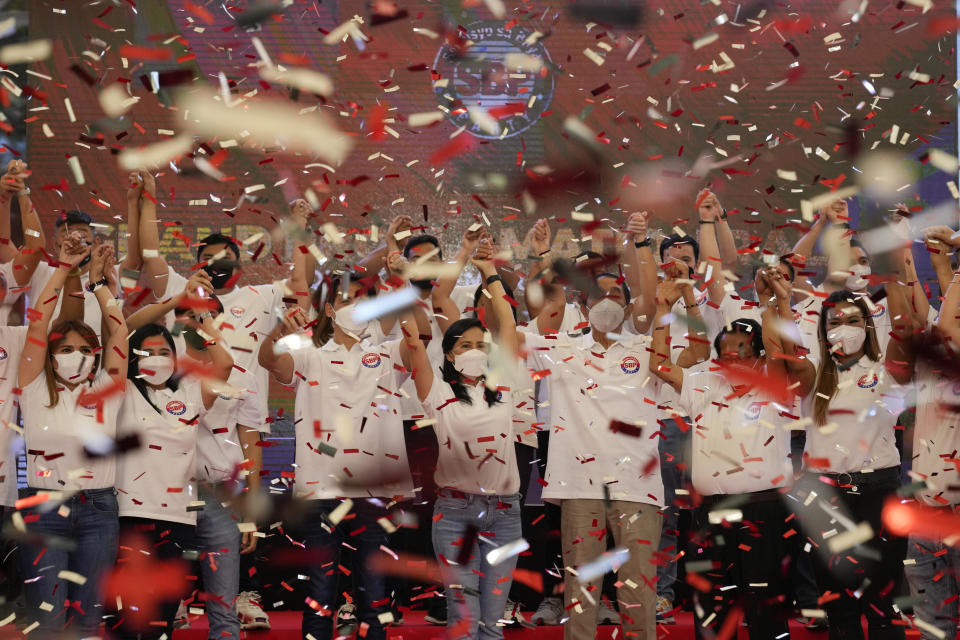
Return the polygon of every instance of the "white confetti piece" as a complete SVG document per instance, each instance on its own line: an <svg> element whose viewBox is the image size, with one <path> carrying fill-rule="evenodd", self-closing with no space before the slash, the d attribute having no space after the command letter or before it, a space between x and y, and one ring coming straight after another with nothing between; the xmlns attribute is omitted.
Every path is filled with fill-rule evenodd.
<svg viewBox="0 0 960 640"><path fill-rule="evenodd" d="M39 39L30 42L7 45L0 49L0 62L6 65L10 65L43 60L49 57L52 51L52 42L48 39Z"/></svg>
<svg viewBox="0 0 960 640"><path fill-rule="evenodd" d="M328 516L329 521L333 524L336 525L350 512L353 506L353 501L346 497Z"/></svg>
<svg viewBox="0 0 960 640"><path fill-rule="evenodd" d="M934 148L929 151L928 159L931 165L944 172L950 174L956 174L960 166L960 162L958 162L958 158L939 149Z"/></svg>
<svg viewBox="0 0 960 640"><path fill-rule="evenodd" d="M596 52L591 49L587 48L583 50L584 55L598 66L602 66L605 62L605 58Z"/></svg>
<svg viewBox="0 0 960 640"><path fill-rule="evenodd" d="M365 322L395 313L416 303L419 299L418 290L414 287L406 287L397 291L377 296L376 298L362 300L356 303L352 313L353 319L359 323Z"/></svg>
<svg viewBox="0 0 960 640"><path fill-rule="evenodd" d="M72 583L80 585L84 585L87 581L86 577L80 574L73 571L66 570L62 570L58 573L57 577Z"/></svg>
<svg viewBox="0 0 960 640"><path fill-rule="evenodd" d="M496 565L529 549L530 545L525 539L521 538L505 544L492 550L486 554L486 559L489 564Z"/></svg>
<svg viewBox="0 0 960 640"><path fill-rule="evenodd" d="M261 77L268 82L276 82L322 96L331 96L334 92L334 85L332 79L323 73L301 68L282 70L275 67L263 67L260 71Z"/></svg>
<svg viewBox="0 0 960 640"><path fill-rule="evenodd" d="M474 105L468 105L467 110L470 119L481 129L491 135L497 135L501 132L497 120L484 109Z"/></svg>
<svg viewBox="0 0 960 640"><path fill-rule="evenodd" d="M711 32L702 36L694 41L692 46L693 50L697 50L710 44L714 42L719 39L719 33L715 32Z"/></svg>
<svg viewBox="0 0 960 640"><path fill-rule="evenodd" d="M85 178L79 160L78 156L71 156L68 160L68 165L73 174L75 182L79 185L85 184Z"/></svg>
<svg viewBox="0 0 960 640"><path fill-rule="evenodd" d="M529 72L539 72L544 63L541 57L520 53L508 53L505 57L505 65L508 70L514 70L516 69Z"/></svg>
<svg viewBox="0 0 960 640"><path fill-rule="evenodd" d="M859 523L856 527L839 533L828 540L828 546L832 554L837 554L847 550L857 545L868 541L873 538L874 532L869 523L864 521Z"/></svg>
<svg viewBox="0 0 960 640"><path fill-rule="evenodd" d="M98 93L98 99L101 107L106 115L111 118L116 118L124 114L135 104L139 101L139 97L129 95L123 85L119 83L113 83Z"/></svg>
<svg viewBox="0 0 960 640"><path fill-rule="evenodd" d="M205 137L228 136L240 131L249 131L248 139L264 146L273 146L280 142L290 152L298 151L316 155L324 159L338 164L344 161L353 145L350 138L332 126L317 112L300 115L297 107L279 101L245 102L243 109L231 109L214 98L214 94L205 92L181 94L179 107L190 113L186 123L192 131Z"/></svg>
<svg viewBox="0 0 960 640"><path fill-rule="evenodd" d="M618 548L603 554L595 560L580 566L576 569L577 579L581 584L588 583L600 577L609 572L618 570L630 557L630 553L628 549L624 548Z"/></svg>
<svg viewBox="0 0 960 640"><path fill-rule="evenodd" d="M129 171L144 169L155 169L190 152L193 145L192 137L188 135L182 135L169 139L160 141L144 147L123 149L118 157L118 163L124 170Z"/></svg>

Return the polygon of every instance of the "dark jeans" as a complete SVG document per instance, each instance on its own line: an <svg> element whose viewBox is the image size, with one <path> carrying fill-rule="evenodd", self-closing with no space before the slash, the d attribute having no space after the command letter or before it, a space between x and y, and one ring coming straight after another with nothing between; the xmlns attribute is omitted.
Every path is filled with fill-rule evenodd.
<svg viewBox="0 0 960 640"><path fill-rule="evenodd" d="M173 637L173 627L180 600L188 595L192 586L188 579L192 567L183 555L194 550L195 540L195 527L187 524L143 518L123 517L120 521L120 544L127 548L118 561L118 573L129 586L122 595L123 611L114 611L115 617L107 621L108 636L120 640L155 640L166 634L167 639ZM145 620L134 620L130 614L135 606L146 614ZM142 565L143 551L149 553L149 566ZM116 602L109 602L108 606L113 609ZM160 621L164 624L149 624ZM149 584L153 577L155 584ZM144 545L138 544L137 537Z"/></svg>
<svg viewBox="0 0 960 640"><path fill-rule="evenodd" d="M304 571L308 577L307 593L312 602L304 609L302 625L303 638L312 635L315 640L329 640L334 637L334 620L338 592L339 560L342 545L346 543L355 548L353 581L358 620L369 625L365 638L369 640L385 640L386 632L378 616L390 610L386 592L386 581L384 575L370 569L368 563L388 541L387 532L376 520L388 514L384 509L363 499L355 499L350 514L356 517L342 520L335 526L329 522L327 515L341 503L337 500L310 500L308 515L302 524L306 547L312 558Z"/></svg>
<svg viewBox="0 0 960 640"><path fill-rule="evenodd" d="M694 572L710 581L712 588L707 594L696 591L694 597L700 601L696 610L695 637L700 638L717 636L735 607L745 616L750 640L772 640L788 633L788 622L791 609L783 592L789 566L783 535L789 527L784 521L788 514L779 491L771 490L732 496L706 496L694 512L694 524L699 538L687 564L688 575ZM709 513L718 508L740 509L742 521L710 524Z"/></svg>
<svg viewBox="0 0 960 640"><path fill-rule="evenodd" d="M50 503L44 503L23 511L28 537L20 549L21 571L23 575L28 624L37 621L40 625L29 636L43 638L62 637L65 628L71 628L83 636L99 635L99 625L104 612L102 586L105 573L112 569L116 558L118 523L118 507L115 488L105 488L80 492L62 503L70 511L66 517L61 516L58 508ZM63 571L70 571L87 578L83 586L57 576ZM21 497L30 497L43 490L29 488L21 491ZM44 602L53 606L49 612L39 609ZM68 612L66 600L71 604Z"/></svg>
<svg viewBox="0 0 960 640"><path fill-rule="evenodd" d="M829 540L822 540L822 532L833 529L844 530L840 523L827 521L823 510L814 501L805 509L807 534L821 546L815 562L816 579L821 592L829 591L841 596L822 605L829 617L830 640L864 640L860 615L867 615L869 640L904 640L904 627L892 623L900 619L891 606L903 573L903 562L906 552L906 539L891 536L883 530L881 515L884 501L897 490L899 483L899 466L875 471L855 480L840 479L843 484L856 484L856 490L833 487L820 481L812 474L805 478L805 484L825 499L832 494L831 503L855 523L868 522L873 529L874 537L865 543L832 555L828 549ZM862 589L859 599L852 594Z"/></svg>
<svg viewBox="0 0 960 640"><path fill-rule="evenodd" d="M663 521L657 557L657 587L658 597L664 597L672 603L676 600L674 586L677 579L677 563L674 559L679 553L679 510L690 506L689 496L681 495L678 500L677 490L684 488L689 477L689 468L691 439L689 425L684 433L677 420L669 419L660 422L660 429L663 435L659 442L659 450L665 507L663 511ZM690 425L689 419L684 419Z"/></svg>

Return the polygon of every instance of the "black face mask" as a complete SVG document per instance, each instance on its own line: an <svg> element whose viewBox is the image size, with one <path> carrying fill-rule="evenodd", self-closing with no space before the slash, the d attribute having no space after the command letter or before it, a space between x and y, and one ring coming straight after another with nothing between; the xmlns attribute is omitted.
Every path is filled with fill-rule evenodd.
<svg viewBox="0 0 960 640"><path fill-rule="evenodd" d="M422 291L431 291L434 286L432 279L420 279L418 280L410 280L410 284Z"/></svg>
<svg viewBox="0 0 960 640"><path fill-rule="evenodd" d="M220 259L203 268L210 277L212 285L214 289L221 289L225 287L234 274L234 270L238 267L237 261L226 259Z"/></svg>

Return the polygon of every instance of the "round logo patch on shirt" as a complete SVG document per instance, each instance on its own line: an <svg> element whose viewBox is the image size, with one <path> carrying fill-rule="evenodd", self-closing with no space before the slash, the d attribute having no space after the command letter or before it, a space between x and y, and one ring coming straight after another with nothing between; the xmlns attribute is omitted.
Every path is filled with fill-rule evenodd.
<svg viewBox="0 0 960 640"><path fill-rule="evenodd" d="M237 318L241 318L245 312L245 308L237 306L234 306L229 309L232 315Z"/></svg>
<svg viewBox="0 0 960 640"><path fill-rule="evenodd" d="M79 406L83 409L89 411L94 411L98 408L96 403L90 404L79 403Z"/></svg>
<svg viewBox="0 0 960 640"><path fill-rule="evenodd" d="M181 401L177 400L173 400L168 402L166 406L166 411L171 414L176 416L182 415L186 412L187 406Z"/></svg>
<svg viewBox="0 0 960 640"><path fill-rule="evenodd" d="M875 374L865 374L859 378L858 383L858 387L863 388L872 388L878 384L878 376Z"/></svg>
<svg viewBox="0 0 960 640"><path fill-rule="evenodd" d="M367 353L362 356L361 361L363 366L369 368L378 368L381 364L382 360L379 354L375 353Z"/></svg>
<svg viewBox="0 0 960 640"><path fill-rule="evenodd" d="M627 356L621 361L620 367L623 372L627 374L636 374L640 369L640 362L635 356Z"/></svg>
<svg viewBox="0 0 960 640"><path fill-rule="evenodd" d="M4 360L8 358L8 352L2 347L0 347L0 360Z"/></svg>
<svg viewBox="0 0 960 640"><path fill-rule="evenodd" d="M762 405L757 402L752 402L748 407L745 413L745 419L750 420L757 420L759 417L762 409Z"/></svg>
<svg viewBox="0 0 960 640"><path fill-rule="evenodd" d="M882 317L885 314L886 310L884 305L880 304L876 304L874 312L870 315L874 318Z"/></svg>

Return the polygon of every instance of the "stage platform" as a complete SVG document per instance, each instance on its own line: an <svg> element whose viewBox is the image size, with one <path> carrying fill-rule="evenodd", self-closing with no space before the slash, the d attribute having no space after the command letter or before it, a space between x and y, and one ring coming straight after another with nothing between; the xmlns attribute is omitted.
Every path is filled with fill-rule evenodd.
<svg viewBox="0 0 960 640"><path fill-rule="evenodd" d="M424 622L424 612L404 610L404 625L388 628L387 640L446 640L445 628ZM272 630L243 632L249 640L267 639L276 640L300 640L300 612L288 611L269 612ZM676 624L658 625L658 640L690 640L694 638L692 613L682 612L676 618ZM563 626L543 626L535 628L505 629L505 638L517 640L563 640ZM191 622L191 628L175 632L172 640L207 640L207 624L206 617L202 616ZM827 632L813 633L808 631L798 623L790 623L791 640L828 640ZM597 640L623 640L624 636L619 626L605 625L598 628ZM741 626L739 640L748 640L747 630ZM918 638L919 634L908 629L907 638ZM526 618L533 614L525 613Z"/></svg>

